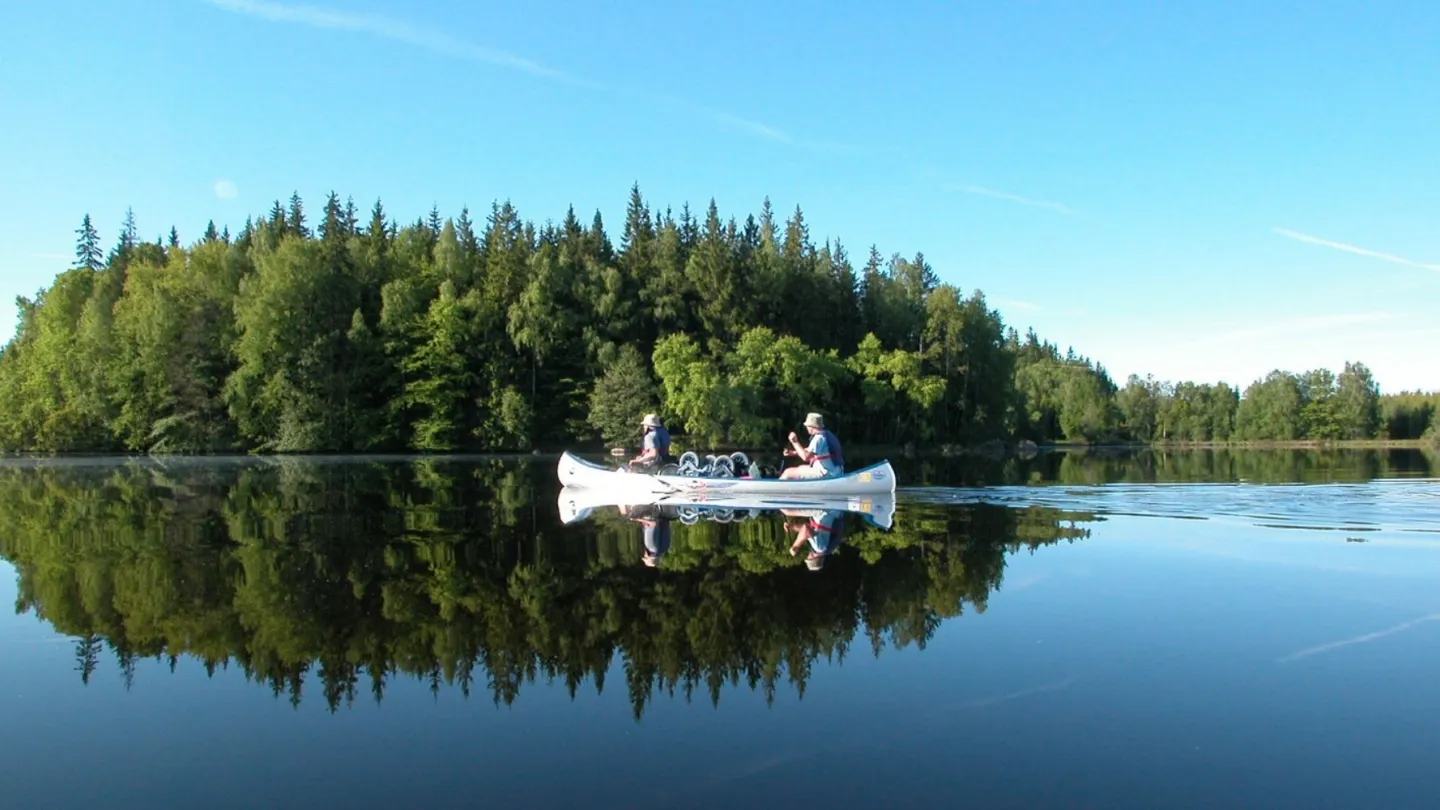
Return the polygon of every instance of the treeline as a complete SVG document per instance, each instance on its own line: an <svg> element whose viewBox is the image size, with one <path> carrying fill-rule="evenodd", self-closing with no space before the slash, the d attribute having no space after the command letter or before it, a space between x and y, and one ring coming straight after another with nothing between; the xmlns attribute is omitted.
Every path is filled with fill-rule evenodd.
<svg viewBox="0 0 1440 810"><path fill-rule="evenodd" d="M1121 434L1140 442L1191 442L1340 440L1437 438L1436 414L1440 409L1440 394L1406 393L1382 396L1368 368L1359 363L1347 363L1338 375L1325 368L1298 374L1277 370L1248 386L1242 394L1226 384L1163 383L1133 375L1115 397Z"/></svg>
<svg viewBox="0 0 1440 810"><path fill-rule="evenodd" d="M24 451L261 452L519 450L597 440L634 443L639 414L658 409L690 446L769 446L808 411L819 410L848 442L972 444L994 439L1088 442L1412 438L1435 433L1436 396L1382 397L1364 365L1294 375L1277 372L1245 389L1131 378L1122 390L1099 363L1007 326L981 293L941 283L923 254L886 256L873 244L858 265L838 239L816 244L800 208L779 222L767 200L758 215L723 219L712 201L704 214L653 210L635 187L615 245L598 213L587 226L570 209L558 224L528 222L509 202L494 204L484 222L430 214L402 227L376 202L367 219L332 192L314 220L296 194L232 234L211 224L199 241L183 246L177 232L143 242L128 211L118 240L107 254L88 214L79 228L75 264L33 300L20 298L17 333L0 354L0 449Z"/></svg>
<svg viewBox="0 0 1440 810"><path fill-rule="evenodd" d="M136 678L144 661L198 660L211 673L230 667L297 704L308 694L335 709L368 696L378 702L397 679L477 692L509 705L529 686L606 689L608 676L620 672L637 720L651 699L678 691L718 702L725 687L761 690L769 697L788 685L802 694L815 662L842 656L858 641L866 654L926 643L944 619L985 609L989 595L1002 584L1007 554L1087 537L1094 515L1044 508L905 506L906 518L886 533L847 514L847 542L815 573L787 551L792 538L772 515L733 523L673 524L673 543L657 571L643 565L641 528L613 510L577 526L561 526L555 509L534 510L537 500L552 502L558 486L548 465L427 459L416 463L330 463L288 458L254 463L193 467L131 462L118 466L0 467L0 554L19 571L16 610L33 613L76 641L77 678Z"/></svg>

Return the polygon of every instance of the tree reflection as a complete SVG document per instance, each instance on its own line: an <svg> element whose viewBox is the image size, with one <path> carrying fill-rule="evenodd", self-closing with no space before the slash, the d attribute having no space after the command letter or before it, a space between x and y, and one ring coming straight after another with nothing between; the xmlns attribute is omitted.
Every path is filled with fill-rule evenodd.
<svg viewBox="0 0 1440 810"><path fill-rule="evenodd" d="M83 683L102 669L107 648L128 684L140 659L194 658L211 673L232 666L297 705L317 688L332 712L366 692L380 702L394 678L415 678L438 690L487 691L497 704L511 704L536 680L563 683L572 696L588 684L602 692L610 673L623 677L637 720L657 693L718 701L726 687L759 690L770 700L786 684L802 695L816 660L842 660L858 637L878 656L885 648L923 647L941 623L968 610L984 611L989 595L1002 584L1007 554L1089 535L1080 524L1093 516L1040 508L902 504L889 531L870 526L859 514L825 515L841 526L839 547L797 544L779 513L752 514L741 520L670 521L668 538L650 533L634 519L654 520L645 509L562 525L551 464L484 459L331 463L321 460L0 466L0 551L20 572L18 605L77 640L75 664ZM823 550L824 567L806 564Z"/></svg>

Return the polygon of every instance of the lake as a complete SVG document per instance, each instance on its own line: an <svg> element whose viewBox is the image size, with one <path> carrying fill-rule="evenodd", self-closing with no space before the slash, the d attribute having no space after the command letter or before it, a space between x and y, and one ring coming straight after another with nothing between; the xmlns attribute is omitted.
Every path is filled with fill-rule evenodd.
<svg viewBox="0 0 1440 810"><path fill-rule="evenodd" d="M15 607L0 614L0 795L11 808L511 807L728 808L761 806L1059 808L1434 808L1440 789L1440 475L1434 455L1414 450L1330 451L1047 452L1027 461L892 457L902 484L888 522L862 508L837 515L718 509L621 510L602 505L566 524L553 458L0 459L0 600ZM830 543L806 541L817 525L838 518Z"/></svg>

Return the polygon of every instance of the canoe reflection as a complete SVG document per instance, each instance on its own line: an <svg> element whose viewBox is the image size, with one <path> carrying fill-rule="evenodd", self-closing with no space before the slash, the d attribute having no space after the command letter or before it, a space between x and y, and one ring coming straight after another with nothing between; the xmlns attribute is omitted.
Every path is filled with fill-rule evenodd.
<svg viewBox="0 0 1440 810"><path fill-rule="evenodd" d="M787 535L795 535L788 552L797 557L806 548L804 561L809 570L820 571L826 559L844 543L846 514L859 514L867 524L887 531L891 528L895 506L893 497L784 497L745 495L697 497L693 495L660 496L647 503L619 503L614 493L567 487L562 489L558 501L561 521L570 524L595 518L601 510L613 507L620 516L641 525L644 548L641 561L648 567L658 567L671 546L673 521L692 526L698 522L733 523L776 516L780 517Z"/></svg>

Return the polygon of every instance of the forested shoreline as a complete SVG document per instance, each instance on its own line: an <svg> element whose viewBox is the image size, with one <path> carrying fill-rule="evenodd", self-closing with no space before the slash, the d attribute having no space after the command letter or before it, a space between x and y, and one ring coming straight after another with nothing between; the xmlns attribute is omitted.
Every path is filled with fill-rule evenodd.
<svg viewBox="0 0 1440 810"><path fill-rule="evenodd" d="M723 219L712 200L705 213L653 209L634 186L616 243L597 212L587 226L569 209L559 223L526 221L509 202L493 204L485 221L430 213L402 227L376 201L367 218L332 191L317 216L295 195L231 234L212 225L187 247L176 232L144 242L130 211L108 253L88 214L77 231L76 262L33 300L20 297L17 333L0 353L0 451L197 453L240 452L521 451L608 442L635 445L639 415L659 410L683 447L771 446L809 411L821 411L847 443L972 445L994 440L1096 443L1436 440L1440 393L1382 394L1363 363L1296 373L1278 370L1245 387L1132 377L1120 386L1099 362L1007 325L981 293L942 283L922 253L885 256L875 244L855 259L838 239L815 243L800 207L781 222L766 199L759 213Z"/></svg>

